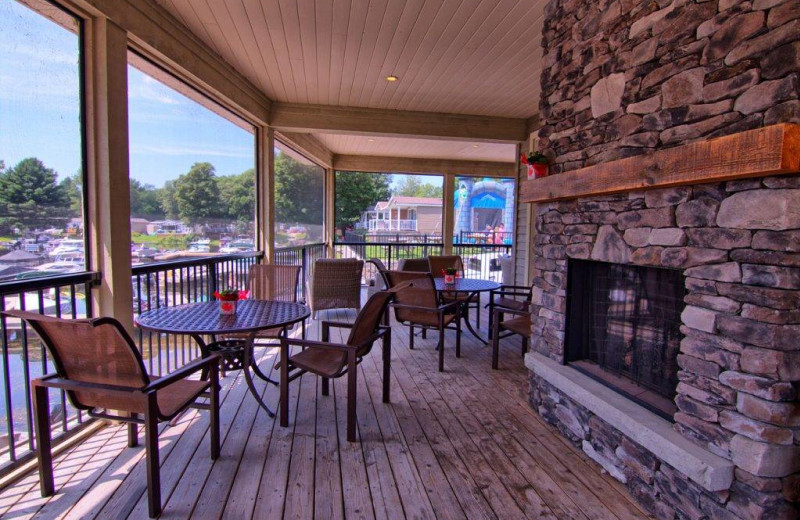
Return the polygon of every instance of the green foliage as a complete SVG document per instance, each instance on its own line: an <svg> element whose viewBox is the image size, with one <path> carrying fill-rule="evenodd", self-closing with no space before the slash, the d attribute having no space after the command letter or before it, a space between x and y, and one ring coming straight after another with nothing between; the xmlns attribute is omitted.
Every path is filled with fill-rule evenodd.
<svg viewBox="0 0 800 520"><path fill-rule="evenodd" d="M238 175L226 176L216 178L221 200L224 201L225 216L230 218L239 222L250 223L255 217L256 196L255 187L255 169L249 169Z"/></svg>
<svg viewBox="0 0 800 520"><path fill-rule="evenodd" d="M130 179L130 195L131 217L147 218L151 220L161 219L165 217L165 212L160 202L159 191L152 185L148 184L144 184L135 179Z"/></svg>
<svg viewBox="0 0 800 520"><path fill-rule="evenodd" d="M69 200L69 207L73 217L78 217L82 214L83 208L83 189L82 185L83 179L83 175L81 171L79 171L72 175L73 176L66 177L60 182L60 186L68 196Z"/></svg>
<svg viewBox="0 0 800 520"><path fill-rule="evenodd" d="M6 232L15 227L34 228L63 227L70 218L70 199L66 190L56 182L57 176L55 171L45 166L38 158L26 158L10 169L4 169L0 175L0 232Z"/></svg>
<svg viewBox="0 0 800 520"><path fill-rule="evenodd" d="M176 197L175 198L176 189L174 180L170 180L165 182L163 187L159 189L157 197L162 211L166 218L174 220L179 218L179 210Z"/></svg>
<svg viewBox="0 0 800 520"><path fill-rule="evenodd" d="M324 207L324 172L320 167L313 165L304 165L283 152L275 156L275 218L276 222L292 224L322 224Z"/></svg>
<svg viewBox="0 0 800 520"><path fill-rule="evenodd" d="M362 212L382 200L388 200L390 196L390 179L389 175L383 175L367 172L344 172L336 171L335 176L335 226L343 230L359 221Z"/></svg>
<svg viewBox="0 0 800 520"><path fill-rule="evenodd" d="M403 179L393 191L392 195L399 196L424 197L437 198L443 198L443 192L441 184L439 186L422 182L421 176L410 175L406 175Z"/></svg>
<svg viewBox="0 0 800 520"><path fill-rule="evenodd" d="M217 185L214 165L206 162L193 164L189 172L180 176L174 182L175 191L174 196L180 218L189 223L196 223L202 220L219 216L225 210L221 206L221 202Z"/></svg>

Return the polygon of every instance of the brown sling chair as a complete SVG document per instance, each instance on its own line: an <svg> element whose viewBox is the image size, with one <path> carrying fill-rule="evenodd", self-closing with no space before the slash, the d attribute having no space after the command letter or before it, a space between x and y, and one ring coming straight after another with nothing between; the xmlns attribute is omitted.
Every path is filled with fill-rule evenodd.
<svg viewBox="0 0 800 520"><path fill-rule="evenodd" d="M357 364L369 353L375 340L382 339L383 377L383 402L389 402L389 391L391 328L387 325L382 324L386 309L393 295L388 291L379 291L369 298L352 324L322 320L321 341L281 337L280 425L284 427L288 426L288 411L289 387L288 383L308 372L322 377L322 395L329 396L329 379L347 375L347 441L355 442L356 420ZM348 339L344 344L329 342L330 327L351 328ZM293 346L304 347L292 356L289 349Z"/></svg>
<svg viewBox="0 0 800 520"><path fill-rule="evenodd" d="M385 271L387 284L395 294L395 300L392 306L398 323L409 325L409 348L414 349L414 327L420 327L423 332L428 329L434 329L439 331L438 352L438 369L441 373L444 369L444 339L445 329L456 330L456 357L460 357L461 324L460 311L462 303L458 301L452 301L441 304L436 291L434 282L430 274L417 272L395 271Z"/></svg>
<svg viewBox="0 0 800 520"><path fill-rule="evenodd" d="M93 417L128 422L128 447L138 446L137 425L144 424L149 515L154 518L161 512L158 422L172 419L189 407L204 409L210 412L211 459L217 459L220 453L218 355L195 360L163 377L155 378L147 374L142 358L131 337L118 321L109 317L69 320L23 311L4 311L3 316L24 320L38 334L48 351L56 371L32 381L36 444L42 497L54 494L48 388L65 390L71 403L77 410L85 410ZM189 376L205 369L209 374L209 380L190 380ZM200 397L209 397L209 404L194 402Z"/></svg>
<svg viewBox="0 0 800 520"><path fill-rule="evenodd" d="M531 335L531 313L526 309L515 309L498 307L493 308L491 339L492 353L492 358L491 365L493 369L498 369L499 355L499 340L507 336L514 334L518 334L522 336L521 345L521 355L524 356L528 350L528 346ZM504 319L505 314L512 314L514 318ZM508 331L507 335L501 335L501 331Z"/></svg>
<svg viewBox="0 0 800 520"><path fill-rule="evenodd" d="M459 275L462 279L465 275L463 260L460 255L444 255L440 256L429 256L428 259L430 272L432 276L441 278L443 269L448 268L456 268ZM469 321L469 308L475 309L475 323L478 328L480 327L480 297L478 293L471 295L465 293L443 292L442 297L444 302L458 301L464 304L465 312L465 319Z"/></svg>

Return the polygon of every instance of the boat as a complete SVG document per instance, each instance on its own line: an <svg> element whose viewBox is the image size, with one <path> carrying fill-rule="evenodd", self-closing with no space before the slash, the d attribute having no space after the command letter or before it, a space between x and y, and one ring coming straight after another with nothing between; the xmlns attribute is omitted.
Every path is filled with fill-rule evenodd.
<svg viewBox="0 0 800 520"><path fill-rule="evenodd" d="M210 246L211 242L210 239L201 239L191 242L189 245L189 251L196 252L208 253L212 250Z"/></svg>
<svg viewBox="0 0 800 520"><path fill-rule="evenodd" d="M48 253L49 257L57 257L61 255L79 253L82 257L84 253L84 244L83 240L77 239L64 239L59 241L57 246Z"/></svg>

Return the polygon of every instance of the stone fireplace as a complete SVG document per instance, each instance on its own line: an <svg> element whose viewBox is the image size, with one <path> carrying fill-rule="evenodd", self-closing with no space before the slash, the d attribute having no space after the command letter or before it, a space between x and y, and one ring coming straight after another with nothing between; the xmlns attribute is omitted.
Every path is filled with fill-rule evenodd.
<svg viewBox="0 0 800 520"><path fill-rule="evenodd" d="M525 361L530 370L530 402L540 415L629 489L646 508L662 519L797 519L800 491L800 127L778 123L800 123L800 11L793 0L662 0L644 3L625 0L550 0L543 31L544 62L538 147L553 158L550 177L526 182L521 189L522 200L535 203L530 272L533 286L531 351ZM670 312L679 314L676 339L665 325L649 336L631 320L652 318L644 312L666 303L636 303L635 288L617 285L641 267L675 274L683 292ZM586 284L580 268L590 262L614 265L617 272L599 286ZM656 363L674 362L677 370L658 377L672 378L671 383L641 380ZM638 346L663 348L644 360L633 356ZM594 340L610 333L616 337L599 352ZM599 356L615 355L614 348L623 352L610 368ZM590 303L572 298L588 291L600 292ZM646 391L662 386L656 397Z"/></svg>

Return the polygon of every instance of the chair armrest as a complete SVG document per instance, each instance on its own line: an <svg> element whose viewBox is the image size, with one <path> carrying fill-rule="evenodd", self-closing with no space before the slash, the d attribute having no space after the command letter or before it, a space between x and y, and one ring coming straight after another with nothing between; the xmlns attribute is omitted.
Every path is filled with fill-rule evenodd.
<svg viewBox="0 0 800 520"><path fill-rule="evenodd" d="M131 387L116 385L76 381L60 378L55 374L49 374L33 381L34 385L60 389L68 391L101 391L106 394L130 398L132 393L140 391L141 387Z"/></svg>
<svg viewBox="0 0 800 520"><path fill-rule="evenodd" d="M146 393L158 390L187 377L197 371L205 368L213 363L217 363L220 357L218 353L213 353L207 357L197 359L191 362L163 377L157 379L144 387L141 391Z"/></svg>
<svg viewBox="0 0 800 520"><path fill-rule="evenodd" d="M493 314L493 318L496 323L499 317L499 314L510 314L518 316L530 316L530 310L518 310L507 308L499 307L495 307Z"/></svg>
<svg viewBox="0 0 800 520"><path fill-rule="evenodd" d="M312 348L319 348L329 350L343 351L346 352L355 349L356 347L342 344L319 341L288 338L283 338L281 342L281 346L285 345L288 346L298 346Z"/></svg>
<svg viewBox="0 0 800 520"><path fill-rule="evenodd" d="M322 326L325 327L351 328L355 325L352 323L343 322L327 321L322 321Z"/></svg>

